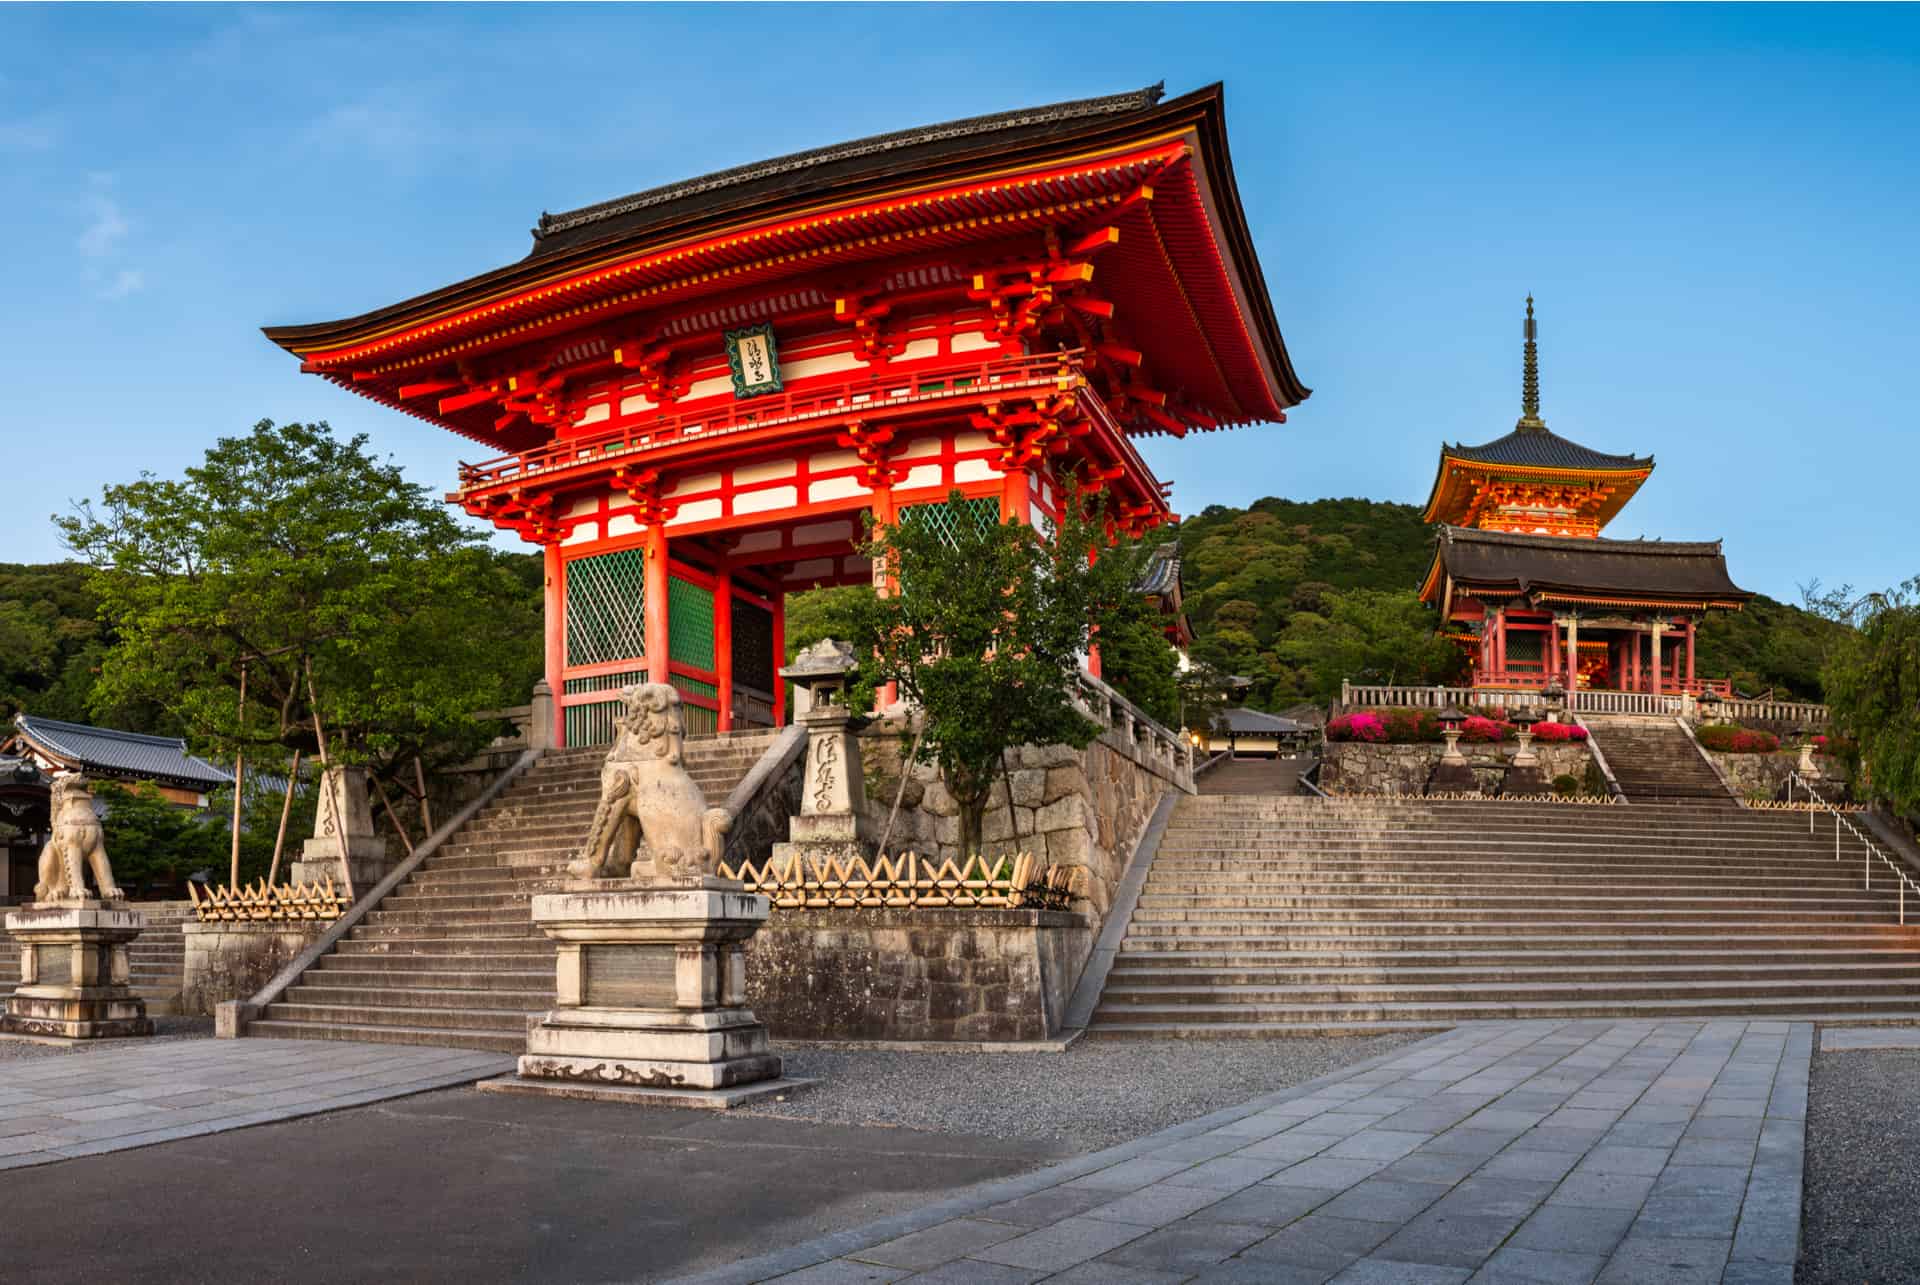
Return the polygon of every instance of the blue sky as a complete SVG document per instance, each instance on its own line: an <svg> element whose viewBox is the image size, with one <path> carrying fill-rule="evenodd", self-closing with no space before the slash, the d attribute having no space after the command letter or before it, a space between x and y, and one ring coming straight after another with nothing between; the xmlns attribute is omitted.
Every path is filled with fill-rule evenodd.
<svg viewBox="0 0 1920 1285"><path fill-rule="evenodd" d="M523 256L536 216L768 155L909 125L1165 81L1173 94L1224 79L1236 170L1283 331L1313 398L1285 424L1147 445L1183 512L1270 495L1424 499L1442 439L1481 442L1510 430L1518 410L1520 306L1528 290L1540 300L1545 418L1555 430L1600 450L1656 454L1658 471L1608 534L1725 539L1736 580L1782 598L1813 577L1877 587L1920 572L1920 453L1909 386L1920 322L1915 212L1920 206L1920 10L1889 7L712 7L0 7L0 462L7 507L0 561L62 556L46 515L144 469L170 475L259 417L326 420L371 439L436 488L473 445L306 377L256 327L350 316Z"/></svg>

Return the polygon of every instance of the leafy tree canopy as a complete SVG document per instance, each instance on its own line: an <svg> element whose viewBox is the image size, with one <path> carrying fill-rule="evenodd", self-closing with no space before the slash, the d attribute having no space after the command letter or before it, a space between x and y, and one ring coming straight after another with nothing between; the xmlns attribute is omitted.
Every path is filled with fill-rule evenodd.
<svg viewBox="0 0 1920 1285"><path fill-rule="evenodd" d="M324 423L276 425L264 419L246 436L222 438L181 481L152 477L104 488L101 499L55 519L68 546L93 570L87 583L112 634L90 702L96 712L150 702L205 752L316 747L309 676L333 754L386 767L420 753L431 766L470 754L489 734L470 715L523 700L539 670L540 602L515 558L494 554L396 466L368 455L364 436L341 441ZM237 708L242 662L248 669L247 708Z"/></svg>
<svg viewBox="0 0 1920 1285"><path fill-rule="evenodd" d="M1920 577L1891 590L1855 598L1849 586L1822 594L1817 583L1806 590L1809 603L1840 626L1821 671L1833 722L1853 743L1871 792L1908 815L1920 813Z"/></svg>
<svg viewBox="0 0 1920 1285"><path fill-rule="evenodd" d="M1050 541L1024 522L977 523L958 491L944 505L908 508L895 525L877 530L867 553L890 574L898 592L857 597L856 654L874 659L863 663L856 698L866 708L879 685L892 681L922 712L925 729L921 755L938 764L960 810L962 850L979 852L982 818L1007 751L1029 744L1087 746L1100 730L1072 704L1080 661L1095 631L1106 631L1134 595L1143 556L1135 544L1107 545L1101 506L1068 488L1058 528Z"/></svg>

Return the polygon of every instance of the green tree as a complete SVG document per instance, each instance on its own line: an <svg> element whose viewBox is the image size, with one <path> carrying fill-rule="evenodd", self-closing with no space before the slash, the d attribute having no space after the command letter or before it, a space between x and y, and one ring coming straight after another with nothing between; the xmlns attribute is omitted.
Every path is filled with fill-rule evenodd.
<svg viewBox="0 0 1920 1285"><path fill-rule="evenodd" d="M1181 725L1181 698L1178 680L1178 654L1165 636L1166 618L1137 593L1120 603L1103 626L1098 638L1102 679L1154 719L1172 728Z"/></svg>
<svg viewBox="0 0 1920 1285"><path fill-rule="evenodd" d="M146 703L158 708L203 752L283 761L287 749L316 749L314 690L332 754L390 775L418 754L430 768L468 756L491 735L470 713L523 700L539 669L540 601L517 557L493 553L397 466L368 455L364 436L341 441L324 423L276 425L264 419L246 436L223 438L179 481L151 477L105 488L101 498L56 521L69 547L93 569L88 584L114 634L90 700L97 711ZM243 663L247 670L247 704L239 709L238 690Z"/></svg>
<svg viewBox="0 0 1920 1285"><path fill-rule="evenodd" d="M1134 599L1141 558L1134 545L1108 546L1102 509L1068 487L1053 540L1023 522L979 523L958 491L942 506L920 506L904 511L896 525L878 530L866 551L895 581L898 592L865 598L855 642L863 661L857 699L869 704L878 685L893 681L924 717L923 760L937 762L959 809L962 852L979 852L984 814L1008 751L1029 744L1087 746L1100 729L1073 705L1077 673L1094 632L1111 626L1122 606Z"/></svg>
<svg viewBox="0 0 1920 1285"><path fill-rule="evenodd" d="M1390 591L1360 589L1324 595L1324 613L1297 612L1276 643L1278 656L1304 670L1309 694L1319 701L1331 700L1339 694L1343 679L1418 684L1443 682L1455 677L1463 663L1457 646L1437 634L1438 616L1410 590Z"/></svg>
<svg viewBox="0 0 1920 1285"><path fill-rule="evenodd" d="M193 872L204 869L226 871L229 832L222 813L211 808L200 813L170 802L149 782L130 788L111 782L96 782L94 788L95 800L104 805L103 827L107 853L117 880L131 891L174 890Z"/></svg>
<svg viewBox="0 0 1920 1285"><path fill-rule="evenodd" d="M1825 595L1810 587L1807 599L1843 627L1833 638L1821 673L1833 723L1853 741L1871 793L1906 813L1920 812L1920 577L1887 592L1871 594L1855 600L1847 586Z"/></svg>

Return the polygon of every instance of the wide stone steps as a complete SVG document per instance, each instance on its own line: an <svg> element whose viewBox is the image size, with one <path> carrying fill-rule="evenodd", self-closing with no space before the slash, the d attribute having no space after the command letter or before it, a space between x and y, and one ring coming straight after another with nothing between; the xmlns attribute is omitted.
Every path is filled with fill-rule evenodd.
<svg viewBox="0 0 1920 1285"><path fill-rule="evenodd" d="M1831 820L1742 810L1721 792L1726 804L1693 802L1658 808L1438 801L1349 803L1248 796L1182 800L1165 832L1089 1031L1102 1035L1286 1035L1313 1031L1402 1029L1511 1017L1843 1016L1850 1020L1920 1019L1920 900L1912 928L1900 925L1901 903L1890 876L1866 886L1857 842L1835 861Z"/></svg>
<svg viewBox="0 0 1920 1285"><path fill-rule="evenodd" d="M249 1035L438 1045L523 1053L528 1022L553 1004L555 945L531 924L529 899L562 874L583 841L597 804L604 749L549 754L434 854L247 1028ZM712 805L722 802L774 738L768 735L688 742L686 765Z"/></svg>
<svg viewBox="0 0 1920 1285"><path fill-rule="evenodd" d="M1731 797L1709 765L1677 724L1654 722L1621 722L1599 719L1590 720L1590 733L1607 758L1619 786L1629 800L1638 803L1674 800L1714 800L1731 803Z"/></svg>

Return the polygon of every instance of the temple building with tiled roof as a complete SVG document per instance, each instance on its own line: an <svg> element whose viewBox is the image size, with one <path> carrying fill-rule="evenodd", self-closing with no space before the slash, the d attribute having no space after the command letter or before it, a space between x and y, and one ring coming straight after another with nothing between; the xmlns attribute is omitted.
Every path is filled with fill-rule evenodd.
<svg viewBox="0 0 1920 1285"><path fill-rule="evenodd" d="M1439 526L1434 555L1420 597L1440 611L1444 626L1473 656L1472 685L1489 688L1542 688L1548 685L1657 694L1729 689L1697 674L1694 643L1698 621L1709 611L1740 610L1752 595L1731 581L1721 543L1606 539L1600 533L1652 474L1654 458L1602 453L1551 432L1540 414L1537 328L1530 296L1525 323L1522 415L1511 433L1480 446L1445 445L1424 517Z"/></svg>

